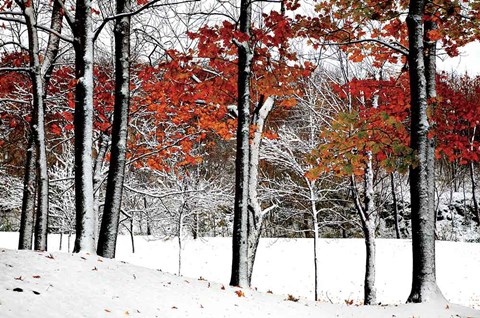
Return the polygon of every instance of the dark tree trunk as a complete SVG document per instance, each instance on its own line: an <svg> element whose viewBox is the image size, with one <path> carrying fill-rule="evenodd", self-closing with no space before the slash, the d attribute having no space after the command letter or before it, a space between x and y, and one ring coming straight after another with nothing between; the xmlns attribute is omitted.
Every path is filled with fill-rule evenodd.
<svg viewBox="0 0 480 318"><path fill-rule="evenodd" d="M480 225L480 213L478 203L476 196L476 184L475 173L474 162L470 161L469 165L471 182L472 192L472 198L474 206L474 216L478 225Z"/></svg>
<svg viewBox="0 0 480 318"><path fill-rule="evenodd" d="M409 65L411 100L411 149L417 153L417 164L410 167L410 180L413 264L412 287L408 302L426 302L438 300L445 300L436 282L435 267L435 218L430 190L429 185L429 173L428 164L429 142L428 138L429 124L427 114L427 81L425 71L424 48L424 36L423 19L425 12L425 0L411 0L407 20L409 40Z"/></svg>
<svg viewBox="0 0 480 318"><path fill-rule="evenodd" d="M248 187L249 181L249 140L250 118L250 93L251 63L254 56L249 41L237 43L239 56L238 65L238 116L237 139L235 185L234 214L234 220L232 244L232 263L230 285L234 286L249 287L248 252L248 199L249 191ZM251 3L247 0L241 0L240 13L240 31L250 37L251 17Z"/></svg>
<svg viewBox="0 0 480 318"><path fill-rule="evenodd" d="M116 78L115 101L112 135L112 143L111 158L107 184L105 203L98 243L98 254L105 257L111 258L115 257L116 242L117 238L125 170L125 160L127 145L127 136L129 105L130 64L129 60L130 56L130 17L126 16L116 19L114 31L115 41L115 74ZM117 0L117 14L129 12L131 5L130 0Z"/></svg>
<svg viewBox="0 0 480 318"><path fill-rule="evenodd" d="M93 52L92 5L91 0L79 0L76 2L75 21L75 29L73 30L75 38L74 46L75 52L75 73L77 82L76 86L74 124L75 126L75 186L76 220L76 237L75 241L74 252L95 252L95 217L94 212L92 152L93 138L92 139L93 127Z"/></svg>
<svg viewBox="0 0 480 318"><path fill-rule="evenodd" d="M36 184L35 146L33 133L32 133L36 115L32 116L31 128L26 154L26 159L24 177L24 182L22 204L21 220L19 238L19 242L18 249L32 249L32 243L34 227L35 204Z"/></svg>

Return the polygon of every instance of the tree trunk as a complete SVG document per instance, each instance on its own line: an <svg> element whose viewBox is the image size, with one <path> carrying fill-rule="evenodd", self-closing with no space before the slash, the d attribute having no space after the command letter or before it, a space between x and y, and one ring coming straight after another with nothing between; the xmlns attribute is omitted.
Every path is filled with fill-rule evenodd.
<svg viewBox="0 0 480 318"><path fill-rule="evenodd" d="M394 172L391 172L390 174L391 186L393 202L394 214L394 221L396 236L397 240L401 238L401 236L399 224L399 220L398 205L396 193L395 189Z"/></svg>
<svg viewBox="0 0 480 318"><path fill-rule="evenodd" d="M235 180L234 217L232 245L232 263L230 285L234 286L249 287L248 261L248 213L249 155L250 104L250 90L251 68L253 53L249 41L240 43L236 43L238 47L238 117L236 157ZM247 0L241 0L240 9L240 32L245 33L250 39L251 15L251 3Z"/></svg>
<svg viewBox="0 0 480 318"><path fill-rule="evenodd" d="M436 106L436 100L437 96L436 87L436 41L429 40L429 32L438 29L437 24L433 21L429 20L424 22L424 47L425 70L427 97L427 103L429 103L430 116L433 116ZM428 138L427 151L427 178L429 202L429 209L434 212L434 218L436 218L435 207L435 153L436 141L434 137L427 138Z"/></svg>
<svg viewBox="0 0 480 318"><path fill-rule="evenodd" d="M472 192L472 198L474 206L474 215L476 219L477 225L480 225L480 213L476 196L476 184L475 175L474 162L470 161L469 165L471 182Z"/></svg>
<svg viewBox="0 0 480 318"><path fill-rule="evenodd" d="M32 249L32 243L34 227L35 204L36 184L35 145L34 143L33 128L36 116L34 115L31 120L31 127L26 154L24 181L22 204L21 219L18 249Z"/></svg>
<svg viewBox="0 0 480 318"><path fill-rule="evenodd" d="M105 158L108 148L110 139L107 133L101 131L100 136L98 143L98 152L95 161L93 173L94 202L95 232L95 242L98 242L99 230L99 215L100 203L99 203L101 183L102 179L102 171Z"/></svg>
<svg viewBox="0 0 480 318"><path fill-rule="evenodd" d="M362 228L364 235L366 250L366 252L364 286L364 305L372 305L376 304L375 269L376 256L375 247L375 234L377 214L374 201L374 185L372 163L372 152L367 152L367 158L364 177L364 206L361 204L357 188L355 182L355 176L351 175L351 181L354 203L361 220Z"/></svg>
<svg viewBox="0 0 480 318"><path fill-rule="evenodd" d="M376 251L375 234L375 230L376 226L374 221L370 220L364 227L364 233L366 249L366 262L365 267L364 290L364 305L376 305L376 289L375 285L376 271Z"/></svg>
<svg viewBox="0 0 480 318"><path fill-rule="evenodd" d="M411 148L417 155L417 164L410 167L410 181L413 266L412 287L408 302L428 302L437 300L446 301L436 283L435 266L435 217L431 202L432 198L429 186L428 162L429 142L428 138L429 124L427 114L427 82L425 72L423 19L425 12L425 0L411 0L409 8L409 13L407 17L407 23L409 39L409 67L411 98Z"/></svg>
<svg viewBox="0 0 480 318"><path fill-rule="evenodd" d="M111 258L115 257L115 251L118 232L118 224L119 220L125 171L125 159L127 147L128 117L130 101L129 97L130 71L130 16L124 16L116 20L114 31L115 39L115 72L116 80L114 116L112 134L112 145L110 165L108 176L105 203L100 232L98 246L98 254L102 256ZM117 14L121 14L126 12L130 12L131 4L130 0L117 0Z"/></svg>
<svg viewBox="0 0 480 318"><path fill-rule="evenodd" d="M75 193L76 215L76 237L75 241L74 252L84 252L95 253L95 225L93 183L92 158L93 134L93 61L94 49L93 45L92 6L91 0L77 0L76 4L74 36L76 88L75 99L74 129L75 133Z"/></svg>
<svg viewBox="0 0 480 318"><path fill-rule="evenodd" d="M38 189L37 196L37 202L35 226L34 245L35 250L45 251L47 247L48 206L48 177L46 153L45 139L44 88L44 83L41 70L39 37L37 31L37 25L35 10L31 1L19 2L23 12L27 27L29 46L29 51L33 97L33 112L36 116L34 123L32 132L35 139L36 154L37 182Z"/></svg>
<svg viewBox="0 0 480 318"><path fill-rule="evenodd" d="M314 267L314 300L318 302L318 291L319 287L318 280L318 270L319 266L318 261L318 244L319 230L317 213L316 206L316 197L312 187L310 187L311 207L312 218L313 226L313 245Z"/></svg>
<svg viewBox="0 0 480 318"><path fill-rule="evenodd" d="M249 214L248 219L248 283L250 287L254 264L256 252L259 242L264 216L266 211L263 211L260 205L257 188L258 184L259 161L262 136L266 119L274 106L274 102L273 98L269 97L267 99L261 98L254 112L253 116L252 125L254 128L253 136L249 148L249 163L248 200L248 210Z"/></svg>
<svg viewBox="0 0 480 318"><path fill-rule="evenodd" d="M375 235L377 214L374 199L374 177L372 163L372 153L368 151L367 155L368 159L365 171L364 200L364 217L362 217L362 222L364 233L366 248L366 267L364 283L364 305L372 305L376 304L375 269L376 256L375 243Z"/></svg>
<svg viewBox="0 0 480 318"><path fill-rule="evenodd" d="M24 14L28 29L31 72L33 88L34 100L26 160L22 206L22 210L19 245L19 249L32 249L32 237L34 229L35 195L37 183L36 178L36 168L39 172L37 211L38 215L35 233L35 249L46 250L47 246L48 206L48 188L49 190L45 140L44 121L44 102L46 98L46 93L50 78L58 52L60 38L56 34L50 33L46 51L42 65L40 61L38 35L37 31L35 11L33 7L27 7L32 2L18 2ZM54 1L50 28L60 34L62 27L63 14L59 1Z"/></svg>

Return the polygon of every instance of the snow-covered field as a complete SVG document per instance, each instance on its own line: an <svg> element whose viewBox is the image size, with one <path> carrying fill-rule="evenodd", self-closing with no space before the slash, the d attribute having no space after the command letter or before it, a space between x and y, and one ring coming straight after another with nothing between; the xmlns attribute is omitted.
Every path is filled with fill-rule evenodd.
<svg viewBox="0 0 480 318"><path fill-rule="evenodd" d="M178 269L178 249L176 241L153 240L143 237L135 237L136 254L131 253L130 237L121 236L118 243L117 259L155 270L150 270L89 255L54 253L51 259L48 253L3 251L0 256L0 317L211 317L393 317L450 317L456 314L467 317L480 317L480 312L452 306L427 307L408 305L369 308L345 305L346 300L361 304L363 283L364 245L361 239L339 239L321 240L319 249L321 262L319 281L323 303L309 302L313 297L313 272L312 241L307 239L286 240L264 239L260 243L252 284L260 291L272 291L274 295L244 290L246 297L238 297L234 289L228 288L231 240L227 238L213 238L184 242L182 274L181 278L164 272L175 273ZM480 309L480 244L467 243L437 242L438 284L450 302ZM411 260L409 240L378 240L377 278L378 300L383 304L402 304L408 296L411 280L410 266ZM0 233L0 248L15 249L18 235L14 233ZM49 245L52 252L58 249L58 236L49 236ZM286 301L289 295L302 298L299 302ZM13 288L22 288L22 293L14 293ZM330 301L342 305L330 305ZM42 309L46 312L39 316Z"/></svg>

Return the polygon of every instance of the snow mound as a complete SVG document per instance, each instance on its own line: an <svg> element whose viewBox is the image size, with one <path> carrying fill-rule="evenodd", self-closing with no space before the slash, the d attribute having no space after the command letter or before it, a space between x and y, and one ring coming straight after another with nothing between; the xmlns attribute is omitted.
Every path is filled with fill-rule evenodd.
<svg viewBox="0 0 480 318"><path fill-rule="evenodd" d="M377 306L354 306L320 303L289 297L226 286L199 278L186 278L164 273L158 270L149 269L114 260L106 259L93 255L22 251L2 249L0 255L0 316L5 318L60 317L149 317L193 317L197 318L236 317L275 317L279 318L296 317L419 317L480 317L480 312L466 307L448 304Z"/></svg>

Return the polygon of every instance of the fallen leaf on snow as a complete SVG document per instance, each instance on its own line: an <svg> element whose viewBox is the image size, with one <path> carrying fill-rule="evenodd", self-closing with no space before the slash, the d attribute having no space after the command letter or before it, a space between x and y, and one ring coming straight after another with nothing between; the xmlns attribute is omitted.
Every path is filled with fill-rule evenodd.
<svg viewBox="0 0 480 318"><path fill-rule="evenodd" d="M238 297L245 297L245 293L241 290L238 290L234 292L236 293Z"/></svg>
<svg viewBox="0 0 480 318"><path fill-rule="evenodd" d="M300 301L298 300L300 299L290 294L288 294L288 298L286 299L289 301L296 302Z"/></svg>
<svg viewBox="0 0 480 318"><path fill-rule="evenodd" d="M348 300L347 298L345 301L345 303L348 305L352 305L354 301L353 300L353 299Z"/></svg>

